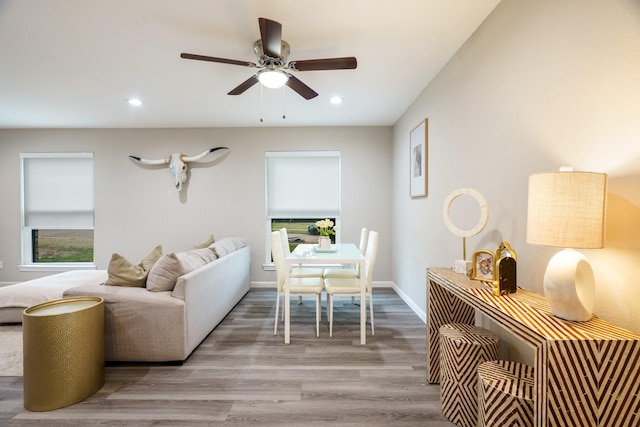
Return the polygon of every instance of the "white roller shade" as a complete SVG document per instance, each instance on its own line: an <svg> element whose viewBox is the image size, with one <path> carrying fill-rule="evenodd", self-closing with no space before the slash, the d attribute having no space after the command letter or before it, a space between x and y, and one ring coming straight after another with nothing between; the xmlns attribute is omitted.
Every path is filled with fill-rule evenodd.
<svg viewBox="0 0 640 427"><path fill-rule="evenodd" d="M280 153L274 152L266 154L266 179L267 217L335 217L340 215L340 152L296 152Z"/></svg>
<svg viewBox="0 0 640 427"><path fill-rule="evenodd" d="M48 157L44 154L28 154L22 155L23 178L23 195L24 225L28 227L94 227L94 176L93 153L67 153L53 157Z"/></svg>

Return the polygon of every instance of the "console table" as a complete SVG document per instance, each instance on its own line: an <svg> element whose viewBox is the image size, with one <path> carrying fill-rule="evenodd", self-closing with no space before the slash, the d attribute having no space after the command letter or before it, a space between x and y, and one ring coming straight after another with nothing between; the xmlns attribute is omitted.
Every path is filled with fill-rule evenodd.
<svg viewBox="0 0 640 427"><path fill-rule="evenodd" d="M471 280L465 275L446 268L428 268L427 273L427 307L428 317L427 340L427 382L439 383L439 340L438 331L441 325L453 322L474 324L475 309L495 321L535 350L535 426L640 426L640 335L610 324L596 317L586 322L565 321L552 315L544 296L519 288L516 293L502 296L494 296L489 283Z"/></svg>

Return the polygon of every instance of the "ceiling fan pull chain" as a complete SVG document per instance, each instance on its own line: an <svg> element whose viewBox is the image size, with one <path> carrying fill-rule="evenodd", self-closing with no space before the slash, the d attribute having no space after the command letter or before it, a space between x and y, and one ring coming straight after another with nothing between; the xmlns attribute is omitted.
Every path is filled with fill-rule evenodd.
<svg viewBox="0 0 640 427"><path fill-rule="evenodd" d="M282 120L286 119L285 110L286 104L285 106L286 95L285 86L282 86L282 97L283 101L282 105L283 111Z"/></svg>
<svg viewBox="0 0 640 427"><path fill-rule="evenodd" d="M260 87L260 123L264 122L263 121L263 117L262 119L263 113L263 88L261 84Z"/></svg>

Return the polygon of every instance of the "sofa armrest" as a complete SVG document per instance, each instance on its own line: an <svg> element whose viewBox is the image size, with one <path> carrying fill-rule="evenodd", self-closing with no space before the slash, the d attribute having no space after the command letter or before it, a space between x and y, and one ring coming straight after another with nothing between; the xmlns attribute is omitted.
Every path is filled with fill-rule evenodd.
<svg viewBox="0 0 640 427"><path fill-rule="evenodd" d="M213 330L249 290L250 284L249 278L250 270L250 247L246 246L178 278L176 286L173 291L173 296L177 299L183 299L186 305L187 335L188 348L193 349Z"/></svg>

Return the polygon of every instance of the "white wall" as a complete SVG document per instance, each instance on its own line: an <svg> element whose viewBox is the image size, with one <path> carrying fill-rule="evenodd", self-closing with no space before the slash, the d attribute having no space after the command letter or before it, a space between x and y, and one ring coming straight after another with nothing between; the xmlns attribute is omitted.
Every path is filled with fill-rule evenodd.
<svg viewBox="0 0 640 427"><path fill-rule="evenodd" d="M275 272L261 269L265 258L265 212L264 151L293 150L339 150L342 155L342 241L358 243L361 226L380 231L383 245L376 267L374 280L391 281L390 244L391 152L392 132L390 127L356 127L310 128L127 129L51 130L0 130L0 221L0 259L5 264L0 273L0 282L14 282L27 280L43 274L19 272L17 267L20 262L20 219L19 152L90 151L95 153L95 258L98 268L106 269L112 252L118 252L133 261L138 261L155 245L162 244L165 252L187 250L213 232L217 239L228 236L241 236L249 239L252 250L251 280L255 282L275 282ZM171 175L167 169L152 169L133 162L127 156L136 155L147 158L162 158L176 151L192 155L216 146L227 146L231 151L217 162L202 165L190 164L190 181L180 195L172 188Z"/></svg>
<svg viewBox="0 0 640 427"><path fill-rule="evenodd" d="M394 169L392 231L394 238L393 281L425 311L425 269L430 266L451 266L462 254L462 241L447 230L442 219L442 205L449 192L461 187L473 187L486 196L490 209L489 225L481 234L468 240L468 255L477 249L495 249L502 239L509 241L518 254L518 283L523 287L542 294L542 278L546 264L557 249L529 245L526 240L527 194L528 177L531 173L557 170L562 165L572 165L574 169L609 173L607 236L606 249L582 251L591 260L597 283L596 315L614 323L640 333L640 291L636 270L640 264L640 3L632 0L539 0L533 1L503 0L490 16L419 96L394 127L393 165ZM410 200L408 187L409 130L425 117L429 119L428 198ZM463 222L475 223L476 210L472 209Z"/></svg>
<svg viewBox="0 0 640 427"><path fill-rule="evenodd" d="M374 280L391 280L424 316L427 266L448 266L461 257L462 243L447 230L441 217L442 203L453 189L470 186L484 193L491 208L490 223L481 234L468 240L468 253L481 248L494 249L503 238L518 252L519 285L539 293L545 265L556 250L526 244L526 204L528 175L570 164L576 169L609 173L608 219L606 249L584 251L592 262L597 282L596 315L640 333L640 293L635 270L640 263L640 5L635 0L538 0L534 1L504 0L392 128L290 128L107 130L0 130L0 259L4 261L0 282L26 280L34 276L19 272L19 151L89 150L96 152L96 261L104 269L112 252L118 251L135 260L157 243L163 243L165 251L186 249L210 233L220 237L234 235L248 236L252 246L252 282L273 281L273 272L261 271L264 258L264 151L304 149L342 150L343 156L343 241L357 241L361 225L381 231L382 243ZM184 199L170 189L169 172L146 170L128 161L129 153L156 158L177 150L194 154L217 144L231 147L231 153L217 165L194 169ZM408 187L409 130L427 116L429 120L429 197L411 200ZM472 213L460 221L474 223Z"/></svg>

